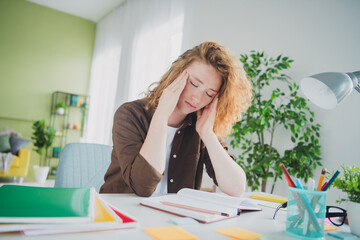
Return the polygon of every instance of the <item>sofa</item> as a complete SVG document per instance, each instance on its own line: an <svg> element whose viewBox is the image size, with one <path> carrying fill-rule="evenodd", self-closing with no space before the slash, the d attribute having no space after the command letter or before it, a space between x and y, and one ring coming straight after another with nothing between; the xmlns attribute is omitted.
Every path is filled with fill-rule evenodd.
<svg viewBox="0 0 360 240"><path fill-rule="evenodd" d="M21 134L10 128L4 127L0 132L0 182L9 182L9 180L22 182L27 175L30 162L30 150L25 149L25 146L29 144L31 141L27 139L22 138Z"/></svg>
<svg viewBox="0 0 360 240"><path fill-rule="evenodd" d="M22 182L26 176L27 178L30 161L30 150L24 149L19 149L18 156L15 156L13 160L7 173L4 172L0 172L0 178L9 178L13 180L14 181Z"/></svg>

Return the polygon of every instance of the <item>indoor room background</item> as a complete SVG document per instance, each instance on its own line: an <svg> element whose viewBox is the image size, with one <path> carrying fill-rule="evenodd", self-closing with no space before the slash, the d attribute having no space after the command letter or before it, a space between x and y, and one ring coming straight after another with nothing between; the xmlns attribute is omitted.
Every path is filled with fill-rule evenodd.
<svg viewBox="0 0 360 240"><path fill-rule="evenodd" d="M81 141L107 144L111 145L111 131L113 114L119 105L126 101L138 98L151 82L157 81L176 57L185 50L207 40L216 41L228 47L236 57L251 50L264 51L270 56L285 55L294 60L291 69L286 72L297 84L304 77L322 72L352 72L360 70L360 16L357 12L360 8L360 1L356 0L252 0L199 0L193 1L127 0L107 15L96 22L65 13L24 0L0 0L0 128L6 126L21 132L24 137L30 139L32 122L43 118L49 121L50 115L51 94L55 91L61 91L89 95L90 99L87 130ZM360 140L359 109L360 95L354 92L333 110L323 110L309 102L310 109L315 112L315 121L322 125L320 141L322 154L322 164L330 171L340 170L341 165L359 164L360 158L358 147ZM279 181L274 189L276 194L287 195L286 181ZM339 191L333 188L328 195L328 201L334 203L339 197ZM279 138L275 144L285 147L291 145L291 141ZM37 164L38 159L36 153L32 152L31 165ZM317 180L322 167L318 167L314 172ZM34 177L30 169L28 178ZM233 154L237 156L237 150L231 150Z"/></svg>

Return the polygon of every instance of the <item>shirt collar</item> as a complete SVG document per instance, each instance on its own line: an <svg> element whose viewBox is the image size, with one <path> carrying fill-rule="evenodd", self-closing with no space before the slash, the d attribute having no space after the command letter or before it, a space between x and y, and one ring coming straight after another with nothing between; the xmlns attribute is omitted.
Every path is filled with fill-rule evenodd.
<svg viewBox="0 0 360 240"><path fill-rule="evenodd" d="M194 113L190 113L192 114L188 114L184 120L184 121L181 128L183 128L191 126L194 124L195 124L196 120L196 117Z"/></svg>

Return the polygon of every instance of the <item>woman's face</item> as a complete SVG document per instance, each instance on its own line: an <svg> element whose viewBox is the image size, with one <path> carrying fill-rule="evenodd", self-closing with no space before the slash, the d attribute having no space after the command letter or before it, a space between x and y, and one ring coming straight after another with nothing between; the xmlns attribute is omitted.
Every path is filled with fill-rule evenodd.
<svg viewBox="0 0 360 240"><path fill-rule="evenodd" d="M181 113L186 115L190 113L195 112L210 104L220 89L222 82L221 76L213 66L201 62L195 61L186 69L190 75L183 91L180 96L178 101L177 108Z"/></svg>

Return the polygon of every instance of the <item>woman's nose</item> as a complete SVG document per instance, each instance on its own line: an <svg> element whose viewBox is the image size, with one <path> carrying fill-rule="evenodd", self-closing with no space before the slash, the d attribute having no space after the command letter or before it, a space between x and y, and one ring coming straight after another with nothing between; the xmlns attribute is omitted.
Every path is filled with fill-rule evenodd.
<svg viewBox="0 0 360 240"><path fill-rule="evenodd" d="M200 102L200 101L198 96L194 94L193 96L192 94L192 100L194 104L196 104Z"/></svg>

